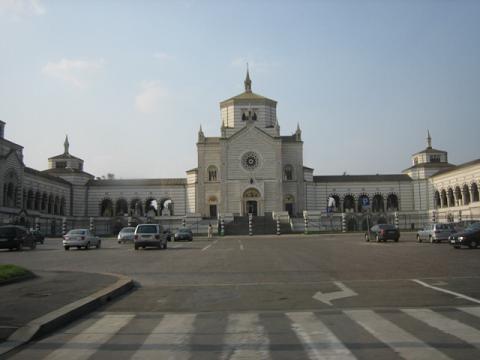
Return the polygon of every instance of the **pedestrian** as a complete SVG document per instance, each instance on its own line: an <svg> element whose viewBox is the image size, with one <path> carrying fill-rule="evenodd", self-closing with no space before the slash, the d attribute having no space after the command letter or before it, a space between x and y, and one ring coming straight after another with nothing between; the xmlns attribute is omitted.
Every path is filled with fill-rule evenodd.
<svg viewBox="0 0 480 360"><path fill-rule="evenodd" d="M208 228L208 237L210 240L213 236L213 231L211 223L209 223Z"/></svg>

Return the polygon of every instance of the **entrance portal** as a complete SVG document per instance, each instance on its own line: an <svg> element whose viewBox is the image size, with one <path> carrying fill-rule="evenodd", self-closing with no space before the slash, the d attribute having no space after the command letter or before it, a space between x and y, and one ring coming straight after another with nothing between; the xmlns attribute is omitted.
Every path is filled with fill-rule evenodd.
<svg viewBox="0 0 480 360"><path fill-rule="evenodd" d="M215 204L211 205L209 205L210 211L210 218L216 218L217 216L217 205Z"/></svg>
<svg viewBox="0 0 480 360"><path fill-rule="evenodd" d="M253 216L257 216L258 214L257 205L257 201L254 200L250 200L246 202L247 213L251 213Z"/></svg>

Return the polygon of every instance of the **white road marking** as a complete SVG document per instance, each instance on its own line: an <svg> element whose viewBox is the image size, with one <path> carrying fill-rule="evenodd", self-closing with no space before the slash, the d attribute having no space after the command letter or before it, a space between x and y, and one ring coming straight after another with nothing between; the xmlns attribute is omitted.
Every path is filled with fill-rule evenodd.
<svg viewBox="0 0 480 360"><path fill-rule="evenodd" d="M191 355L188 345L190 338L194 331L195 314L166 314L160 322L147 338L139 349L134 354L131 359L135 360L154 359L189 359Z"/></svg>
<svg viewBox="0 0 480 360"><path fill-rule="evenodd" d="M228 318L228 323L223 345L226 348L219 359L226 360L245 360L249 359L262 360L270 359L268 334L266 332L260 322L258 314L248 313L230 314Z"/></svg>
<svg viewBox="0 0 480 360"><path fill-rule="evenodd" d="M402 309L403 312L421 321L426 323L430 326L438 329L446 333L457 337L473 345L478 348L480 348L480 331L468 325L462 323L457 320L452 319L428 309Z"/></svg>
<svg viewBox="0 0 480 360"><path fill-rule="evenodd" d="M106 315L82 332L74 337L60 348L54 351L47 356L44 360L86 360L98 350L102 344L106 343L111 338L124 326L128 324L134 317L134 315L125 315Z"/></svg>
<svg viewBox="0 0 480 360"><path fill-rule="evenodd" d="M241 240L239 238L238 240L241 252L242 251L244 251L244 246Z"/></svg>
<svg viewBox="0 0 480 360"><path fill-rule="evenodd" d="M208 249L218 241L219 240L215 240L210 244L201 249L201 251L204 251Z"/></svg>
<svg viewBox="0 0 480 360"><path fill-rule="evenodd" d="M288 313L286 314L293 323L292 328L298 337L302 342L306 348L309 358L313 360L327 359L346 360L352 360L356 358L330 330L326 327L324 323L311 312L303 312L299 313Z"/></svg>
<svg viewBox="0 0 480 360"><path fill-rule="evenodd" d="M433 348L384 318L370 310L344 310L343 312L353 320L359 324L378 339L393 349L406 359L425 360L435 359L438 360L446 360L450 358L441 352Z"/></svg>
<svg viewBox="0 0 480 360"><path fill-rule="evenodd" d="M480 317L480 307L460 307L456 308L471 315L478 317Z"/></svg>
<svg viewBox="0 0 480 360"><path fill-rule="evenodd" d="M358 294L351 289L344 285L343 283L338 281L334 281L333 283L342 290L328 293L323 293L319 291L313 295L313 298L326 304L332 306L332 305L331 301L339 299L348 297L357 296Z"/></svg>
<svg viewBox="0 0 480 360"><path fill-rule="evenodd" d="M458 297L456 298L461 298L475 303L480 304L480 300L466 295L449 290L434 286L417 279L411 279L412 281L417 283L425 287L452 295Z"/></svg>

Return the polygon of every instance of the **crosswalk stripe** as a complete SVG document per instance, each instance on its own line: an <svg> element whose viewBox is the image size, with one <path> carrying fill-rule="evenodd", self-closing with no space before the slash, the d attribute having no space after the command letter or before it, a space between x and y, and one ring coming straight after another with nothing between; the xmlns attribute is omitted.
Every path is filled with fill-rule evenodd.
<svg viewBox="0 0 480 360"><path fill-rule="evenodd" d="M193 332L196 314L169 314L164 316L160 322L132 357L133 360L156 359L187 359L191 356L188 346L188 342Z"/></svg>
<svg viewBox="0 0 480 360"><path fill-rule="evenodd" d="M378 339L399 353L403 357L407 359L426 360L434 359L439 360L451 359L449 357L420 340L374 312L370 310L344 310L344 313L363 327Z"/></svg>
<svg viewBox="0 0 480 360"><path fill-rule="evenodd" d="M460 307L456 308L471 315L478 317L480 317L480 307Z"/></svg>
<svg viewBox="0 0 480 360"><path fill-rule="evenodd" d="M299 312L297 313L287 313L288 318L293 322L292 328L307 349L307 352L310 359L325 359L348 360L357 359L327 327L321 320L316 317L314 313L310 312Z"/></svg>
<svg viewBox="0 0 480 360"><path fill-rule="evenodd" d="M106 315L104 316L82 332L74 337L63 346L49 354L44 360L82 360L87 359L98 350L99 347L115 335L119 330L130 322L134 317L134 315L125 315Z"/></svg>
<svg viewBox="0 0 480 360"><path fill-rule="evenodd" d="M264 328L261 324L258 314L243 313L245 314L229 314L226 333L224 340L224 350L220 358L223 360L231 360L250 359L263 360L270 359L269 348L269 341L268 336Z"/></svg>
<svg viewBox="0 0 480 360"><path fill-rule="evenodd" d="M478 348L480 348L480 331L455 319L451 319L445 316L428 309L403 309L402 311L411 316L419 320L424 322L430 326L438 329L443 332L457 337L464 341L473 345Z"/></svg>

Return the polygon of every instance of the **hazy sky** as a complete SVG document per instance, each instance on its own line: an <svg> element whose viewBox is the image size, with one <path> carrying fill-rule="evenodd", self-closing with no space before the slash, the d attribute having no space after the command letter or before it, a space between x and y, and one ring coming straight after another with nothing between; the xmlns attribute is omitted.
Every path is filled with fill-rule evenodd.
<svg viewBox="0 0 480 360"><path fill-rule="evenodd" d="M97 176L113 173L120 178L157 177L185 177L185 171L196 166L196 140L200 123L206 136L220 136L219 102L242 92L246 61L250 64L253 91L278 101L277 113L283 136L292 134L299 122L303 132L305 165L315 168L315 174L340 174L397 173L410 166L410 154L425 148L427 127L432 134L434 147L449 151L449 161L456 164L480 158L480 1L133 1L82 1L0 0L0 119L7 123L6 138L23 146L26 165L40 170L47 169L47 158L62 153L65 134L69 134L71 154L85 159L85 170Z"/></svg>

